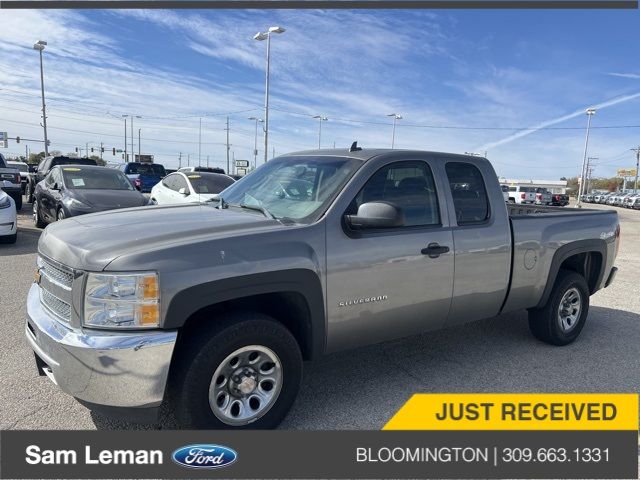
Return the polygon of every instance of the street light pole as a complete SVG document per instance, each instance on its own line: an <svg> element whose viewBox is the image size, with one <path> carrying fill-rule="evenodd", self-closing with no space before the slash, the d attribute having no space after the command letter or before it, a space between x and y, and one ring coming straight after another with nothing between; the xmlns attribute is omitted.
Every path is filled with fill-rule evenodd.
<svg viewBox="0 0 640 480"><path fill-rule="evenodd" d="M596 113L596 109L592 108L588 108L585 113L588 117L588 121L587 125L584 150L582 167L580 181L580 187L578 193L577 207L581 209L581 197L583 193L585 185L585 171L587 159L588 143L589 137L589 133L591 121L592 116Z"/></svg>
<svg viewBox="0 0 640 480"><path fill-rule="evenodd" d="M44 86L43 63L43 51L48 42L40 40L34 44L33 49L39 51L40 67L41 90L42 110L43 125L44 137L44 146L45 156L48 156L48 147L47 122L46 110L45 97Z"/></svg>
<svg viewBox="0 0 640 480"><path fill-rule="evenodd" d="M391 149L394 149L395 138L396 122L396 121L401 119L403 118L401 114L395 113L391 113L386 116L393 117L393 123L392 136Z"/></svg>
<svg viewBox="0 0 640 480"><path fill-rule="evenodd" d="M127 115L123 115L124 121L124 146L125 144L124 153L124 158L126 164L129 160L128 159L127 144Z"/></svg>
<svg viewBox="0 0 640 480"><path fill-rule="evenodd" d="M284 28L278 26L274 26L269 28L267 32L258 32L253 38L258 41L267 41L266 64L265 89L264 126L264 161L266 164L268 157L268 139L269 117L269 91L270 69L270 44L271 34L274 33L280 34L284 32Z"/></svg>
<svg viewBox="0 0 640 480"><path fill-rule="evenodd" d="M253 169L257 168L257 156L258 152L257 147L258 123L263 123L264 121L263 119L256 117L248 117L249 120L251 120L255 121L255 126L254 147L254 164Z"/></svg>
<svg viewBox="0 0 640 480"><path fill-rule="evenodd" d="M328 119L327 117L320 115L316 115L311 118L317 119L319 120L319 124L318 141L318 149L321 149L321 141L322 123L323 121L327 121Z"/></svg>
<svg viewBox="0 0 640 480"><path fill-rule="evenodd" d="M199 121L199 131L198 150L198 164L200 167L201 163L201 141L202 123L202 119L200 116Z"/></svg>
<svg viewBox="0 0 640 480"><path fill-rule="evenodd" d="M640 144L636 149L630 149L636 153L636 171L634 187L634 193L638 194L638 175L640 167Z"/></svg>
<svg viewBox="0 0 640 480"><path fill-rule="evenodd" d="M140 160L141 156L141 128L139 128L138 131L138 157Z"/></svg>

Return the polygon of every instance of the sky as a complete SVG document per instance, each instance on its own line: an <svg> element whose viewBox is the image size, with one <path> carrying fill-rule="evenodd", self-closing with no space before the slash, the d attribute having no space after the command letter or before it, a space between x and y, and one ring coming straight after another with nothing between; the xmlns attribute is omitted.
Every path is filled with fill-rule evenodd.
<svg viewBox="0 0 640 480"><path fill-rule="evenodd" d="M252 161L256 124L247 117L263 117L266 43L252 40L256 32L278 24L287 30L271 40L270 155L318 148L319 114L329 119L322 123L322 147L348 148L354 140L364 147L391 147L392 123L388 113L400 113L395 132L395 148L486 154L501 177L555 179L579 175L583 157L588 106L597 108L590 133L588 155L596 158L593 176L613 176L618 168L635 167L633 148L640 144L640 11L619 11L289 10L0 10L0 131L27 139L41 140L39 54L31 48L36 40L45 40L44 65L50 150L73 152L78 147L105 145L104 160L119 162L110 149L124 149L124 114L134 115L134 149L138 152L138 128L142 154L153 154L157 162L176 169L180 158L183 165L226 166L226 120L229 116L230 157ZM43 150L41 142L11 142L4 155ZM262 131L258 135L258 166L263 160Z"/></svg>

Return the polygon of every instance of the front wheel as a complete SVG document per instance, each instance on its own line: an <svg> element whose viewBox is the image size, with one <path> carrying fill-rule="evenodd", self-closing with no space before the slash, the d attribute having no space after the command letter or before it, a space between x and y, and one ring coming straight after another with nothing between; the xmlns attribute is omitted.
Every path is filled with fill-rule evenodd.
<svg viewBox="0 0 640 480"><path fill-rule="evenodd" d="M587 318L589 307L589 288L583 276L575 272L567 270L560 270L552 292L546 304L542 308L529 310L529 324L532 334L540 340L550 344L560 346L569 344L576 340L584 326Z"/></svg>
<svg viewBox="0 0 640 480"><path fill-rule="evenodd" d="M170 399L178 422L185 428L230 429L268 429L277 427L287 414L297 395L302 377L302 358L299 346L291 333L281 324L266 315L248 312L233 314L218 326L211 329L209 335L198 334L186 340L172 375Z"/></svg>
<svg viewBox="0 0 640 480"><path fill-rule="evenodd" d="M65 219L66 217L66 215L62 207L61 207L57 210L56 219L58 221L60 221Z"/></svg>
<svg viewBox="0 0 640 480"><path fill-rule="evenodd" d="M33 217L34 223L37 228L45 228L46 224L42 218L41 218L38 201L36 197L33 202Z"/></svg>

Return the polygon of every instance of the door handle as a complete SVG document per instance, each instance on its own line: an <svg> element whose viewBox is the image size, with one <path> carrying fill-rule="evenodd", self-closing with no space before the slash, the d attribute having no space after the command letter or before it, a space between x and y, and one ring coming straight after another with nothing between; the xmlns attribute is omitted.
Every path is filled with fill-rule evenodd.
<svg viewBox="0 0 640 480"><path fill-rule="evenodd" d="M438 258L442 254L449 252L450 248L447 246L441 246L437 243L430 243L427 247L421 250L422 255L427 255L431 258Z"/></svg>

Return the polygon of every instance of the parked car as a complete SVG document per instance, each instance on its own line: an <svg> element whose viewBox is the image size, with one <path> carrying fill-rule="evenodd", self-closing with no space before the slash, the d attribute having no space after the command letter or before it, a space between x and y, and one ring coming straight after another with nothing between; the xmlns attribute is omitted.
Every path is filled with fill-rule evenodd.
<svg viewBox="0 0 640 480"><path fill-rule="evenodd" d="M632 193L631 193L624 199L623 203L623 207L628 208L632 208L633 205L638 197L640 197L640 194Z"/></svg>
<svg viewBox="0 0 640 480"><path fill-rule="evenodd" d="M120 165L119 169L127 176L135 188L144 193L149 193L153 187L163 178L167 175L163 165L155 163L148 163L131 162Z"/></svg>
<svg viewBox="0 0 640 480"><path fill-rule="evenodd" d="M151 191L150 199L152 203L161 205L166 204L207 202L214 199L221 192L230 185L234 183L234 180L228 176L223 174L202 172L192 173L184 173L180 171L167 176L153 187Z"/></svg>
<svg viewBox="0 0 640 480"><path fill-rule="evenodd" d="M8 168L15 168L19 171L21 179L21 189L23 195L25 191L26 184L29 178L29 166L25 162L17 161L6 161Z"/></svg>
<svg viewBox="0 0 640 480"><path fill-rule="evenodd" d="M531 204L535 203L536 197L536 191L535 187L521 186L509 186L509 200L511 203L522 204Z"/></svg>
<svg viewBox="0 0 640 480"><path fill-rule="evenodd" d="M121 171L97 166L75 165L55 166L42 182L38 183L35 189L33 207L33 218L36 226L42 228L50 223L70 217L109 210L148 205L148 200L133 187L125 175Z"/></svg>
<svg viewBox="0 0 640 480"><path fill-rule="evenodd" d="M20 210L22 206L22 195L21 178L19 170L13 166L8 166L4 156L0 153L0 189L8 194L14 201L16 209Z"/></svg>
<svg viewBox="0 0 640 480"><path fill-rule="evenodd" d="M500 187L502 191L504 200L505 202L509 202L509 186L507 185L501 184Z"/></svg>
<svg viewBox="0 0 640 480"><path fill-rule="evenodd" d="M630 208L635 209L640 209L640 195L635 197L634 198L632 203L630 206Z"/></svg>
<svg viewBox="0 0 640 480"><path fill-rule="evenodd" d="M552 200L552 194L545 188L539 187L535 189L536 194L535 195L535 203L539 205L547 205L551 204Z"/></svg>
<svg viewBox="0 0 640 480"><path fill-rule="evenodd" d="M553 193L551 199L551 205L556 206L565 206L569 204L569 196L566 194L557 194Z"/></svg>
<svg viewBox="0 0 640 480"><path fill-rule="evenodd" d="M37 184L43 180L55 166L62 165L98 165L94 159L84 158L75 158L64 156L49 156L40 161L35 173L30 174L25 189L25 195L27 203L32 203L34 199L35 188Z"/></svg>
<svg viewBox="0 0 640 480"><path fill-rule="evenodd" d="M15 202L12 197L0 189L0 243L15 243L17 238L17 214Z"/></svg>
<svg viewBox="0 0 640 480"><path fill-rule="evenodd" d="M328 353L526 309L533 336L554 346L575 342L586 323L590 296L613 282L621 229L616 212L567 209L561 211L523 205L505 205L495 171L485 158L430 152L389 150L363 150L354 145L350 149L297 152L273 159L244 179L228 187L216 202L105 212L50 225L38 244L38 279L28 293L26 336L37 357L37 367L63 390L94 410L152 419L164 400L183 428L273 428L280 423L295 400L301 381L303 362Z"/></svg>
<svg viewBox="0 0 640 480"><path fill-rule="evenodd" d="M593 194L588 194L586 195L585 196L585 201L588 203L594 203L595 195Z"/></svg>
<svg viewBox="0 0 640 480"><path fill-rule="evenodd" d="M183 173L196 172L204 172L222 174L226 173L224 169L216 167L191 166L181 167L178 171Z"/></svg>

